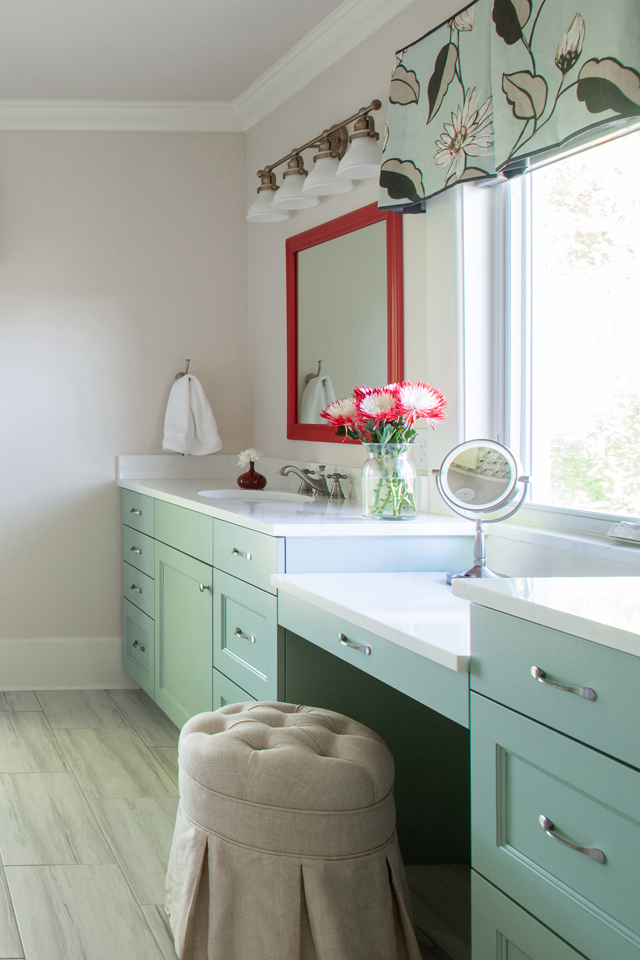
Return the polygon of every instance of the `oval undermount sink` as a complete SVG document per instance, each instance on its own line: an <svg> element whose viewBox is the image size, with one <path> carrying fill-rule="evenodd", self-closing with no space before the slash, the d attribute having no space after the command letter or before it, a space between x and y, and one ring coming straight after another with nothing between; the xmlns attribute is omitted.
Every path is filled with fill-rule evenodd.
<svg viewBox="0 0 640 960"><path fill-rule="evenodd" d="M314 498L304 495L278 491L254 490L247 490L236 488L234 489L227 489L207 490L199 491L198 495L212 499L257 502L284 502L299 503L311 502Z"/></svg>

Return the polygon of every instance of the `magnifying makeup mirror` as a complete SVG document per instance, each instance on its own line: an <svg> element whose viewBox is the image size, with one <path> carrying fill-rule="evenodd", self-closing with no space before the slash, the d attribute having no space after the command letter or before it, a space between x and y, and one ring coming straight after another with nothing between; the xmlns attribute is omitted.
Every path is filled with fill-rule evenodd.
<svg viewBox="0 0 640 960"><path fill-rule="evenodd" d="M480 439L467 441L453 448L444 459L439 470L433 470L439 492L449 507L456 513L466 519L475 519L476 525L473 566L459 574L447 574L447 584L457 577L476 578L500 578L504 576L489 569L486 565L486 554L484 528L484 523L495 523L513 516L523 503L530 478L522 475L522 468L514 454L506 446L491 440ZM507 512L495 517L487 517L483 514L505 511L506 507Z"/></svg>

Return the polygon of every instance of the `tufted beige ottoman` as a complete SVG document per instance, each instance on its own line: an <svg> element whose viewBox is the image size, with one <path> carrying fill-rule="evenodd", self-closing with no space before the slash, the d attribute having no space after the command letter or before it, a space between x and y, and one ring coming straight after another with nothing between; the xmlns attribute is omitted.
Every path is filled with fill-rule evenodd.
<svg viewBox="0 0 640 960"><path fill-rule="evenodd" d="M368 728L335 712L286 703L248 703L230 705L192 718L182 729L179 747L180 801L167 878L166 907L180 960L419 960L420 953L412 928L406 879L396 839L392 757L382 740Z"/></svg>

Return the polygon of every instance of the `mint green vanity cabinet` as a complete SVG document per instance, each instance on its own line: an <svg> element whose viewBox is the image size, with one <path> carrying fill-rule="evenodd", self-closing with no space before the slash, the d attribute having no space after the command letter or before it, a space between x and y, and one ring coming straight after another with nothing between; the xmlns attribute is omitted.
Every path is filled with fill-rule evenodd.
<svg viewBox="0 0 640 960"><path fill-rule="evenodd" d="M640 960L640 753L637 742L640 717L640 658L477 605L472 609L470 714L472 793L472 867L478 875L589 960ZM475 960L477 939L490 945L478 957L491 957L491 926L499 931L504 909L491 906L476 875L473 901ZM516 942L524 957L546 956L543 952ZM545 683L532 676L531 667L542 669Z"/></svg>
<svg viewBox="0 0 640 960"><path fill-rule="evenodd" d="M470 680L471 689L624 761L640 767L640 658L490 609L472 606L471 623L473 652ZM551 683L586 688L594 693L594 700L560 690ZM534 666L543 671L546 684L534 678L531 671Z"/></svg>
<svg viewBox="0 0 640 960"><path fill-rule="evenodd" d="M155 649L154 636L154 621L126 598L122 599L122 660L124 668L146 693L154 697L154 653Z"/></svg>
<svg viewBox="0 0 640 960"><path fill-rule="evenodd" d="M475 872L472 872L472 898L473 902L472 925L472 960L581 960L581 955Z"/></svg>
<svg viewBox="0 0 640 960"><path fill-rule="evenodd" d="M593 960L639 960L640 948L640 772L494 702L471 693L472 819L472 862L475 869L507 893L552 930ZM539 821L544 816L553 824L551 837ZM585 848L591 855L565 846L557 838ZM604 864L591 857L604 855Z"/></svg>
<svg viewBox="0 0 640 960"><path fill-rule="evenodd" d="M248 702L255 699L240 687L214 668L213 673L213 709L216 710L227 705L237 703Z"/></svg>
<svg viewBox="0 0 640 960"><path fill-rule="evenodd" d="M286 629L318 646L463 726L469 727L468 696L468 673L457 672L432 661L414 652L353 624L306 601L283 591L278 598L278 623Z"/></svg>
<svg viewBox="0 0 640 960"><path fill-rule="evenodd" d="M155 701L179 728L195 714L212 710L212 649L213 567L157 541L156 546L155 609Z"/></svg>
<svg viewBox="0 0 640 960"><path fill-rule="evenodd" d="M154 580L127 562L122 562L122 595L146 614L153 619L155 602L155 585Z"/></svg>
<svg viewBox="0 0 640 960"><path fill-rule="evenodd" d="M122 523L134 529L151 537L154 537L155 519L155 502L153 498L128 490L122 490Z"/></svg>
<svg viewBox="0 0 640 960"><path fill-rule="evenodd" d="M214 520L214 567L247 582L268 593L275 594L276 590L271 584L271 575L279 569L284 571L284 539L272 537L226 521Z"/></svg>
<svg viewBox="0 0 640 960"><path fill-rule="evenodd" d="M132 565L145 574L153 578L154 572L154 561L155 541L150 537L123 524L122 533L122 560Z"/></svg>
<svg viewBox="0 0 640 960"><path fill-rule="evenodd" d="M197 512L160 500L155 500L155 539L171 546L180 551L213 566L213 518Z"/></svg>
<svg viewBox="0 0 640 960"><path fill-rule="evenodd" d="M215 581L214 600L214 662L216 669L256 700L276 701L282 685L282 678L279 684L278 669L282 670L283 658L278 656L277 600L271 594L216 569L214 576Z"/></svg>

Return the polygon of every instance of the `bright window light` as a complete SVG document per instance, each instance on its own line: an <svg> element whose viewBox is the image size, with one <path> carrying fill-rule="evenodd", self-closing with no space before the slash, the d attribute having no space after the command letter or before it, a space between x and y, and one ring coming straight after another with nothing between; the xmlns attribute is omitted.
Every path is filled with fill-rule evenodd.
<svg viewBox="0 0 640 960"><path fill-rule="evenodd" d="M531 463L533 503L640 518L640 176L640 133L630 134L531 173L530 263L531 267L530 302Z"/></svg>

